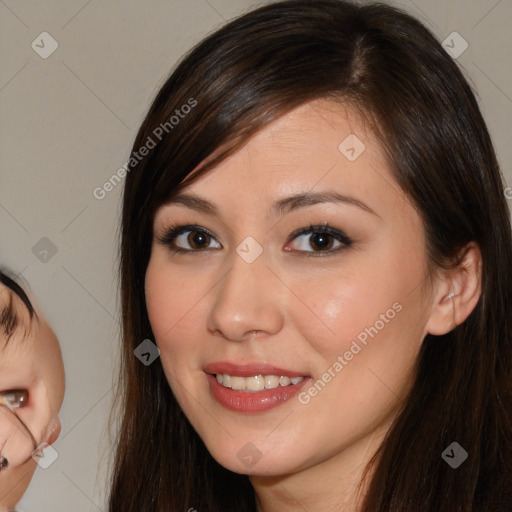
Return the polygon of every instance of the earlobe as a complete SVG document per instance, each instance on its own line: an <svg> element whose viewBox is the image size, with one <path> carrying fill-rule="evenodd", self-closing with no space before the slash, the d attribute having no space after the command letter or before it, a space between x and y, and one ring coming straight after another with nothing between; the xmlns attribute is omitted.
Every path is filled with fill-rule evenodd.
<svg viewBox="0 0 512 512"><path fill-rule="evenodd" d="M434 308L428 322L427 329L427 333L438 336L445 334L454 329L457 325L455 317L455 306L453 301L457 294L451 292L444 296Z"/></svg>
<svg viewBox="0 0 512 512"><path fill-rule="evenodd" d="M444 276L438 292L435 296L432 311L426 327L427 334L440 335L446 334L465 321L474 309L481 295L482 260L480 250L476 243L470 242L463 250L460 265Z"/></svg>

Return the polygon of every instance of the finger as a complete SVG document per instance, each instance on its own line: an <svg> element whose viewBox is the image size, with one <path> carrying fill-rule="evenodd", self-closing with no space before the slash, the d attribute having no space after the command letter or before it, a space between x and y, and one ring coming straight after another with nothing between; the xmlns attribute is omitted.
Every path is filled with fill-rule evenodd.
<svg viewBox="0 0 512 512"><path fill-rule="evenodd" d="M14 468L25 462L30 458L34 448L34 442L30 435L19 421L14 413L5 408L0 407L0 438L2 442L0 446L0 452L4 460L5 467L5 458L8 462L8 466L3 469Z"/></svg>

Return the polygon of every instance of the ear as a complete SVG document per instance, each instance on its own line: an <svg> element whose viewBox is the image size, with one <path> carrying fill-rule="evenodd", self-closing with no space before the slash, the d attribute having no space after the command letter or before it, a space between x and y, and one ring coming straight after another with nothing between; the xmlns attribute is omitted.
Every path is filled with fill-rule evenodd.
<svg viewBox="0 0 512 512"><path fill-rule="evenodd" d="M481 294L482 263L481 252L476 242L469 242L459 253L460 265L444 274L440 279L435 293L433 297L432 310L426 325L426 332L433 335L442 335L447 333L457 326L464 322L476 306Z"/></svg>

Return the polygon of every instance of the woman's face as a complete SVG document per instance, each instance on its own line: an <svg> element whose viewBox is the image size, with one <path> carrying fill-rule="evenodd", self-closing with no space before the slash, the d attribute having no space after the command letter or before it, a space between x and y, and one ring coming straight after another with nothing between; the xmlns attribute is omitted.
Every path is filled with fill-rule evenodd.
<svg viewBox="0 0 512 512"><path fill-rule="evenodd" d="M242 149L183 191L202 199L165 205L157 211L154 222L154 239L146 279L147 308L167 379L182 409L214 458L229 470L252 475L288 474L343 457L359 459L362 446L367 448L384 433L411 383L413 364L428 329L429 303L425 241L421 219L393 178L376 139L351 109L332 102L316 100L295 110L260 132ZM170 226L195 225L166 243L162 242ZM312 232L308 228L327 223L331 227ZM313 197L295 201L287 198L304 194ZM203 207L206 201L215 208L216 213ZM290 377L305 377L292 385ZM213 374L223 374L221 385Z"/></svg>

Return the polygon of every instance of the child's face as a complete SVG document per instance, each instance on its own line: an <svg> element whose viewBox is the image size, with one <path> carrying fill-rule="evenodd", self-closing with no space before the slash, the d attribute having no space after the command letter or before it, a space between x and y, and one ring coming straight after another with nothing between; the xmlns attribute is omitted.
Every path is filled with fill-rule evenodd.
<svg viewBox="0 0 512 512"><path fill-rule="evenodd" d="M64 368L59 344L54 332L40 314L30 320L28 309L17 294L0 282L0 312L12 302L13 309L18 321L18 326L8 341L4 331L0 329L0 391L17 390L26 390L28 394L26 405L16 409L16 413L23 421L39 445L44 442L53 443L60 433L60 423L58 415L62 404L64 393ZM36 467L36 462L30 457L34 449L33 442L12 420L0 422L0 451L10 464L0 472L0 507L12 507L18 502L29 483ZM6 407L0 407L0 412L4 420L10 415Z"/></svg>

